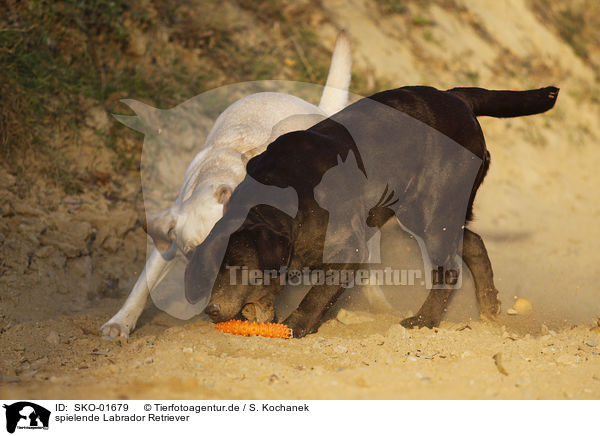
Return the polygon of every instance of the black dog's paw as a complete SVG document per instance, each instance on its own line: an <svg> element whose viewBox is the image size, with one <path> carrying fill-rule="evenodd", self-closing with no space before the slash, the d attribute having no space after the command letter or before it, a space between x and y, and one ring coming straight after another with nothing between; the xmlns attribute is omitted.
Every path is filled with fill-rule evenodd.
<svg viewBox="0 0 600 436"><path fill-rule="evenodd" d="M309 334L313 333L317 330L316 329L312 329L305 325L301 323L289 322L285 322L285 323L292 331L292 337L297 339L302 338Z"/></svg>
<svg viewBox="0 0 600 436"><path fill-rule="evenodd" d="M415 315L417 316L410 317L403 320L399 323L404 327L409 329L416 328L420 328L425 327L430 328L439 327L439 320L438 322L428 317L424 317L420 315Z"/></svg>
<svg viewBox="0 0 600 436"><path fill-rule="evenodd" d="M484 288L478 295L478 302L481 316L488 319L492 319L496 317L500 312L500 308L501 304L498 295L498 290L494 288Z"/></svg>
<svg viewBox="0 0 600 436"><path fill-rule="evenodd" d="M283 323L289 327L292 331L293 338L301 338L309 334L316 332L317 328L311 328L299 313L292 313Z"/></svg>
<svg viewBox="0 0 600 436"><path fill-rule="evenodd" d="M308 329L302 328L292 328L293 339L294 338L298 338L296 339L302 338L308 334L311 333Z"/></svg>

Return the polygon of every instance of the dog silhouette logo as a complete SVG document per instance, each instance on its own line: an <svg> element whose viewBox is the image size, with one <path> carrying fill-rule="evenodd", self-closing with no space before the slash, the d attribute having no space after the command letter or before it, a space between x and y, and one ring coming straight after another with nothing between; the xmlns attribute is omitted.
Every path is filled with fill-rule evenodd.
<svg viewBox="0 0 600 436"><path fill-rule="evenodd" d="M22 401L8 405L4 405L6 416L6 428L9 433L14 433L16 429L48 429L51 412L43 407L31 402Z"/></svg>

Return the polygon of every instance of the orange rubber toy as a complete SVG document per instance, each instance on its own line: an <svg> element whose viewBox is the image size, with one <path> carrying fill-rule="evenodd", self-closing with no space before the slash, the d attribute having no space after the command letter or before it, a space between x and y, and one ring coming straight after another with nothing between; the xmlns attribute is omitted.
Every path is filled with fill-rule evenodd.
<svg viewBox="0 0 600 436"><path fill-rule="evenodd" d="M273 323L261 323L237 320L232 320L225 322L217 323L215 327L217 331L238 335L249 336L258 336L288 339L292 337L292 330L283 324Z"/></svg>

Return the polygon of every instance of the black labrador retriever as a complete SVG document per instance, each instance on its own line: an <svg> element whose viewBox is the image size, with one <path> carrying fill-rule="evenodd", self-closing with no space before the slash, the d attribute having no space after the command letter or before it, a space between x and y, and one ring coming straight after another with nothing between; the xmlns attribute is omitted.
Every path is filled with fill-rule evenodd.
<svg viewBox="0 0 600 436"><path fill-rule="evenodd" d="M491 265L482 238L465 227L472 218L472 208L475 195L489 168L490 157L477 116L514 117L545 112L554 106L559 90L553 87L524 91L493 91L480 88L454 88L444 92L424 85L384 91L358 101L331 117L304 131L291 132L278 138L265 151L248 162L246 178L233 193L224 216L215 226L207 239L194 250L185 273L186 298L193 304L202 298L209 299L205 312L216 322L237 318L269 322L275 318L273 302L283 288L286 271L356 271L369 257L368 241L382 224L395 215L399 223L419 241L425 264L433 272L452 272L448 281L428 281L429 295L417 314L400 322L404 327L433 327L439 325L460 271L460 256L470 269L475 282L477 301L482 315L494 317L500 308ZM284 321L298 338L317 330L324 314L348 286L333 280L316 282L293 313ZM256 279L255 271L273 271L273 276ZM241 271L255 276L240 282L236 275Z"/></svg>

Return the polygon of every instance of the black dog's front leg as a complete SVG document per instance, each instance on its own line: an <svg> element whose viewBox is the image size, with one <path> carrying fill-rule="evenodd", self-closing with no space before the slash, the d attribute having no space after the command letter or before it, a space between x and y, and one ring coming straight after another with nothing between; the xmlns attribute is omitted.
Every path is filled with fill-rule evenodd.
<svg viewBox="0 0 600 436"><path fill-rule="evenodd" d="M337 299L346 289L339 285L317 285L312 287L295 311L290 314L284 322L288 327L292 329L294 338L301 338L308 334L316 332L324 315L333 305Z"/></svg>

